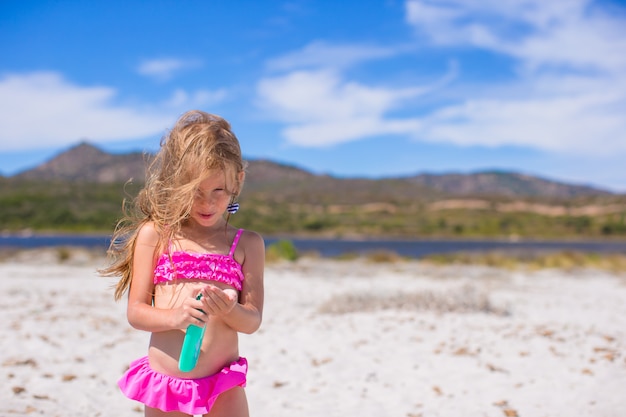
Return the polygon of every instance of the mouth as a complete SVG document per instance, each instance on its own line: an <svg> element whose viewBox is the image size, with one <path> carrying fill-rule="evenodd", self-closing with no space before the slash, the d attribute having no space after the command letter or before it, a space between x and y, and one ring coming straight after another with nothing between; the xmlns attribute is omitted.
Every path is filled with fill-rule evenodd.
<svg viewBox="0 0 626 417"><path fill-rule="evenodd" d="M211 219L214 215L215 214L209 213L198 213L199 217L202 219L206 220Z"/></svg>

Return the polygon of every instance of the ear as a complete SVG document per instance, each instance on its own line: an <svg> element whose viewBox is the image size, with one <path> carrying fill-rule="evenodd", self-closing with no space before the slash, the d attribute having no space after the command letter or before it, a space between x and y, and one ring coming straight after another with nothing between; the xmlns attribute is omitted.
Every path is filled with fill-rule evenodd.
<svg viewBox="0 0 626 417"><path fill-rule="evenodd" d="M241 170L237 175L238 188L237 193L238 195L241 191L245 180L245 171Z"/></svg>

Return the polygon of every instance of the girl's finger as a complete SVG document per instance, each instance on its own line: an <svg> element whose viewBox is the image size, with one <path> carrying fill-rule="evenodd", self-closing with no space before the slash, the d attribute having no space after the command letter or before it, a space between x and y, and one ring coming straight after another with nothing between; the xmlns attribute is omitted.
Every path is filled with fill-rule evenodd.
<svg viewBox="0 0 626 417"><path fill-rule="evenodd" d="M231 305L233 301L230 296L226 291L228 290L222 290L216 287L207 288L206 294L206 298L207 304L210 309L211 313L216 314L222 314L228 312L232 307Z"/></svg>

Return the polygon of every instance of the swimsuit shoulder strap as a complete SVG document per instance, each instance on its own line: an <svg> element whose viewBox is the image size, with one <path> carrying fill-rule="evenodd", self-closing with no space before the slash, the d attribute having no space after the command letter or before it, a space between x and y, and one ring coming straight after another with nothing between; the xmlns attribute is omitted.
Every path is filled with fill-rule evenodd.
<svg viewBox="0 0 626 417"><path fill-rule="evenodd" d="M236 234L230 249L229 254L230 257L233 257L236 249L237 245L242 233L243 233L244 229L239 229Z"/></svg>

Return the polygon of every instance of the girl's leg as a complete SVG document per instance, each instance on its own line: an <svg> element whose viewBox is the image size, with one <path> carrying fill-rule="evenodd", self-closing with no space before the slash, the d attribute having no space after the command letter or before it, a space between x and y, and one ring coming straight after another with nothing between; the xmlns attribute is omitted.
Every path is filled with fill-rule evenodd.
<svg viewBox="0 0 626 417"><path fill-rule="evenodd" d="M204 417L249 417L249 413L247 400L245 392L242 387L235 387L220 394L208 414L204 415Z"/></svg>
<svg viewBox="0 0 626 417"><path fill-rule="evenodd" d="M190 417L188 416L190 415L179 412L164 412L158 409L145 406L145 417Z"/></svg>

